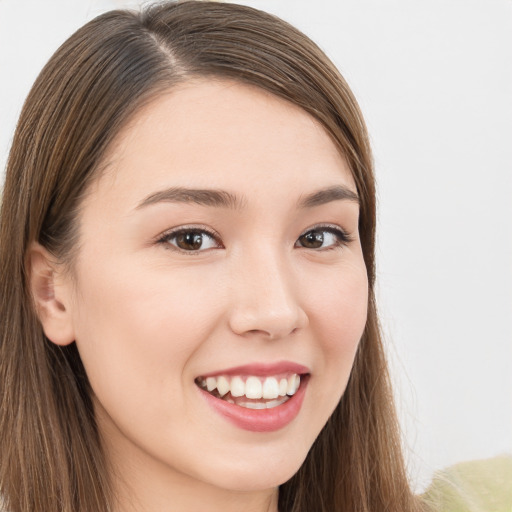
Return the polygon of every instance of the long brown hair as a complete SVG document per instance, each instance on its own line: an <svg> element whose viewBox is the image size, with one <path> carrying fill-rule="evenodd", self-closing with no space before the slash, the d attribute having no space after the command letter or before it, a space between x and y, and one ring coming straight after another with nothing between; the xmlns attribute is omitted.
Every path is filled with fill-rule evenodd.
<svg viewBox="0 0 512 512"><path fill-rule="evenodd" d="M74 33L53 56L36 81L24 105L9 156L0 221L0 493L9 512L95 512L109 510L113 499L91 400L91 391L75 343L63 348L52 343L44 336L31 299L26 258L28 245L37 240L59 261L70 262L79 245L77 222L82 195L101 170L102 156L120 130L141 105L175 84L193 77L222 77L257 86L306 110L324 126L348 161L361 199L360 234L369 280L368 319L345 394L296 475L280 487L279 508L280 512L352 512L415 511L419 508L409 488L402 458L399 434L374 302L375 190L371 154L365 125L356 101L342 76L319 48L302 33L276 17L248 7L222 3L187 1L154 5L139 13L118 10L103 14Z"/></svg>

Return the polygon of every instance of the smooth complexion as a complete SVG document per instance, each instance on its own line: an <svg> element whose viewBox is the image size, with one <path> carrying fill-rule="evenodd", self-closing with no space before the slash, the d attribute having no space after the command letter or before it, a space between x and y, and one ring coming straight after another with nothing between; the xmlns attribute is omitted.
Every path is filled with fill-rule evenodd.
<svg viewBox="0 0 512 512"><path fill-rule="evenodd" d="M296 472L344 392L366 319L367 277L358 234L358 205L355 186L346 162L324 129L304 111L261 90L227 81L195 80L175 88L146 105L118 137L106 158L106 169L90 188L83 202L79 218L80 248L71 273L61 272L39 245L32 250L32 282L45 332L52 341L62 345L76 341L94 393L95 409L119 499L116 511L277 511L277 487ZM291 363L307 368L308 377L302 402L293 418L264 431L252 430L229 420L206 400L195 379L247 364L264 369L267 365Z"/></svg>

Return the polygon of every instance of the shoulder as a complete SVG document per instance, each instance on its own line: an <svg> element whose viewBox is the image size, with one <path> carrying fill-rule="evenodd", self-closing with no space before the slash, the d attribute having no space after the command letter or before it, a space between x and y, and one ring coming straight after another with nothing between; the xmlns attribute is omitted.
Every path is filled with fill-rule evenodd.
<svg viewBox="0 0 512 512"><path fill-rule="evenodd" d="M512 456L501 456L491 459L460 463L447 469L436 473L431 484L422 497L434 512L512 512Z"/></svg>

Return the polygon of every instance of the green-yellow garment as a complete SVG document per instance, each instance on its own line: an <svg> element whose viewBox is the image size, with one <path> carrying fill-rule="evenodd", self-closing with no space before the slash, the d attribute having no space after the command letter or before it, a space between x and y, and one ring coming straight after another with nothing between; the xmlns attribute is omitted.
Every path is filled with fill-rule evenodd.
<svg viewBox="0 0 512 512"><path fill-rule="evenodd" d="M500 456L492 459L460 463L445 470L436 473L431 484L422 497L430 505L433 512L512 512L512 456Z"/></svg>

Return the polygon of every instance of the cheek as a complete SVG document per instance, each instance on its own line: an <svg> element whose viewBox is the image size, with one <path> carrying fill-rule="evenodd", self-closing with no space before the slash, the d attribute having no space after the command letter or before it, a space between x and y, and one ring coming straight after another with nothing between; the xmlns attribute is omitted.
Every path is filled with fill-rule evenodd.
<svg viewBox="0 0 512 512"><path fill-rule="evenodd" d="M323 343L328 350L337 351L343 351L358 344L366 323L368 302L368 284L366 270L363 263L345 265L339 270L324 278L323 282L319 280L315 294L312 294L308 305L310 312L310 320L319 325Z"/></svg>
<svg viewBox="0 0 512 512"><path fill-rule="evenodd" d="M122 259L116 259L116 265L109 265L104 260L101 266L83 272L76 306L75 327L77 344L93 389L99 395L103 393L113 397L124 395L129 389L131 400L143 402L152 388L175 389L180 383L186 362L200 346L214 327L214 313L215 295L209 284L204 278L197 282L190 276L180 272L130 263L123 264Z"/></svg>
<svg viewBox="0 0 512 512"><path fill-rule="evenodd" d="M322 388L314 398L329 403L328 408L332 410L340 399L345 389L353 364L358 345L365 328L367 316L368 294L368 287L367 276L364 264L345 265L341 272L337 272L319 286L316 293L311 297L309 305L311 330L315 333L316 342L319 349L316 353L317 366L320 370L322 382Z"/></svg>

